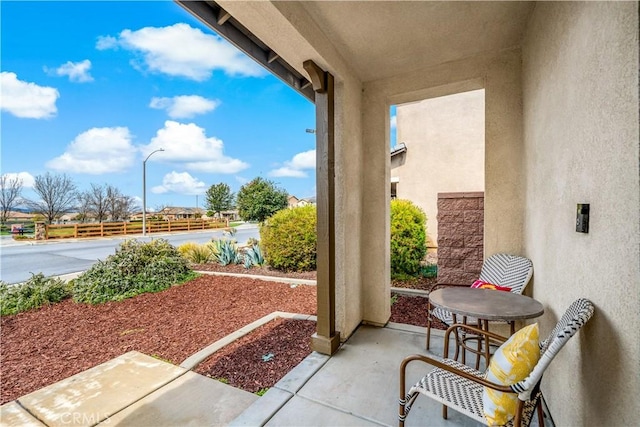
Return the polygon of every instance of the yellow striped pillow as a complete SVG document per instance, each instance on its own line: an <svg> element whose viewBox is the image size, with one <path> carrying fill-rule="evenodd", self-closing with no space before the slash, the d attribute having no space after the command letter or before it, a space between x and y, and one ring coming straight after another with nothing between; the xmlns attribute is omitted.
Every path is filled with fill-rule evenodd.
<svg viewBox="0 0 640 427"><path fill-rule="evenodd" d="M486 380L504 385L512 385L526 378L538 361L540 356L539 345L539 333L538 324L534 323L519 330L497 349L490 362L489 367L486 372ZM483 404L485 416L489 426L504 425L514 417L517 406L517 393L505 393L484 387L483 396Z"/></svg>

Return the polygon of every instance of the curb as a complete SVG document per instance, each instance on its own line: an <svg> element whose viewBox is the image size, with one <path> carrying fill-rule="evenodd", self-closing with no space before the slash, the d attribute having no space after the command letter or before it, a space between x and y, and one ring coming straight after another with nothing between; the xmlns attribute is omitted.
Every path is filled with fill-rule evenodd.
<svg viewBox="0 0 640 427"><path fill-rule="evenodd" d="M236 273L215 272L211 271L196 271L197 273L204 274L220 276L226 276L235 277L248 278L266 281L270 281L284 283L299 285L305 285L316 286L316 280L303 279L299 279L276 276L267 276Z"/></svg>

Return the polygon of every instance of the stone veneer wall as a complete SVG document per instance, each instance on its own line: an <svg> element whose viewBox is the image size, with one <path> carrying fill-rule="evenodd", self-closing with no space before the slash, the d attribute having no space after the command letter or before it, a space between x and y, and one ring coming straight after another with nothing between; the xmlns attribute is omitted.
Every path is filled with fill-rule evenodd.
<svg viewBox="0 0 640 427"><path fill-rule="evenodd" d="M438 284L471 285L479 276L483 261L484 204L484 192L458 192L456 193L438 193Z"/></svg>

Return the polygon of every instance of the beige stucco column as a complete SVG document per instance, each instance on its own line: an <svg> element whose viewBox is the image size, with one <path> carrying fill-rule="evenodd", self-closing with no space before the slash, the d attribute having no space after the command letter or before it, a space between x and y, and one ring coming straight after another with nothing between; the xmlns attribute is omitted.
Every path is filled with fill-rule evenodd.
<svg viewBox="0 0 640 427"><path fill-rule="evenodd" d="M390 218L389 214L390 196L390 183L389 129L390 125L389 106L382 93L364 89L363 94L362 110L363 148L363 195L362 220L367 230L361 234L362 254L361 258L362 268L362 290L363 322L375 325L384 325L391 315L389 302L390 292Z"/></svg>

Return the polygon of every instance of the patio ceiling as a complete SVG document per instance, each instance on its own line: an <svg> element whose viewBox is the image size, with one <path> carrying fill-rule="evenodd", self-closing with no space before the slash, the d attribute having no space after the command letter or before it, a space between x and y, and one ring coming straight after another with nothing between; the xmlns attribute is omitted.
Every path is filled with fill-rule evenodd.
<svg viewBox="0 0 640 427"><path fill-rule="evenodd" d="M301 2L302 7L323 32L353 69L362 81L376 80L421 69L438 64L475 56L483 53L516 47L520 44L535 2L426 2L373 1L363 2L342 1L338 2Z"/></svg>
<svg viewBox="0 0 640 427"><path fill-rule="evenodd" d="M511 2L459 1L296 1L248 2L231 0L199 1L175 0L181 5L308 99L313 100L313 93L302 65L304 61L313 57L313 52L293 40L285 20L307 33L305 37L324 36L342 60L361 82L367 82L412 72L440 64L520 46L529 18L536 2L524 1Z"/></svg>

